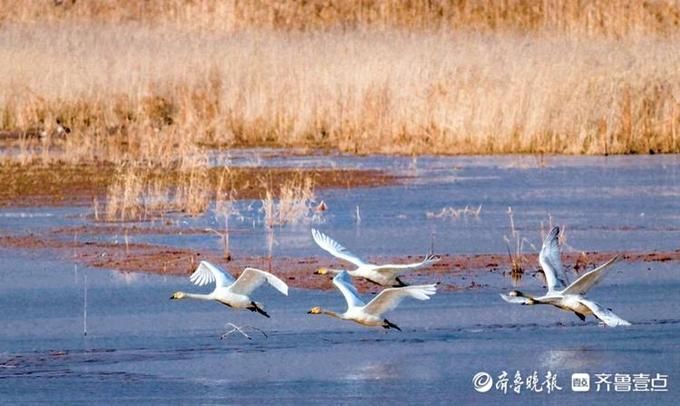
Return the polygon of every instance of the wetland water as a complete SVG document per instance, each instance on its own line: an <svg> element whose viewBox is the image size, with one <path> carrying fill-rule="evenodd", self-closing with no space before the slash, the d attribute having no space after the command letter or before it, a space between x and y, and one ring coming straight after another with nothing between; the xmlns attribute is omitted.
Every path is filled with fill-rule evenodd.
<svg viewBox="0 0 680 406"><path fill-rule="evenodd" d="M602 328L590 317L585 324L572 315L553 308L514 306L504 303L497 294L512 288L511 281L499 272L484 272L474 276L481 288L439 293L428 302L406 301L387 317L404 330L385 332L306 313L315 304L341 311L345 304L339 292L293 289L287 298L266 287L253 295L267 306L271 320L249 312L235 312L214 303L168 300L173 290L208 291L190 285L188 278L87 269L74 265L65 257L44 252L1 249L0 294L0 398L4 403L140 401L181 403L428 402L506 403L509 399L538 403L674 403L680 376L680 275L677 262L622 262L589 296L634 324L628 328ZM621 251L673 251L680 248L680 159L674 156L575 158L504 157L410 158L323 156L282 157L274 150L214 156L215 161L239 165L295 165L386 169L405 177L401 184L373 189L325 190L318 193L330 209L313 223L278 229L273 255L298 256L325 255L312 241L308 228L317 226L361 256L400 256L425 254L433 243L435 252L450 254L501 253L506 250L503 235L509 234L507 208L511 205L517 230L533 244L539 247L541 222L566 225L568 250ZM44 208L0 210L1 234L28 233L87 222L88 208ZM250 201L241 203L242 219L233 219L232 251L242 255L265 255L265 234ZM667 376L667 392L644 392L595 390L595 373L625 376L643 374ZM152 242L185 247L206 246L219 250L219 240L211 235L134 235L134 242ZM519 395L512 391L516 370L524 380L536 371L542 383L547 372L555 373L560 391L535 393L524 386ZM504 370L508 375L508 394L494 386L486 393L475 392L471 378L480 371L488 372L496 383ZM250 329L251 341L235 333L220 341L228 322L264 330L268 337ZM591 373L591 391L572 393L570 376L579 372ZM480 216L436 217L443 209L481 206ZM188 227L215 226L214 215L179 221ZM523 291L537 293L543 289L538 278L524 277L520 284ZM87 305L87 336L83 336L85 301ZM121 236L95 236L118 241ZM358 204L361 222L355 221Z"/></svg>

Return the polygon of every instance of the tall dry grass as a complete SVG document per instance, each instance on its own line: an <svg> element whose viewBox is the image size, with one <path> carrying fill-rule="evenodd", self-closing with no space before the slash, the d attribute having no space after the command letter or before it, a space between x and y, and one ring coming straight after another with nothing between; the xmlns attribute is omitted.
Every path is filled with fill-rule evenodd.
<svg viewBox="0 0 680 406"><path fill-rule="evenodd" d="M314 187L313 180L309 177L298 177L300 178L290 180L278 186L278 199L274 198L275 187L263 181L262 185L265 192L265 197L261 200L265 226L269 229L273 229L275 226L294 225L312 219L314 210L312 206L315 198Z"/></svg>
<svg viewBox="0 0 680 406"><path fill-rule="evenodd" d="M112 176L112 180L106 191L104 217L105 221L134 221L152 219L163 216L167 213L176 212L191 216L202 215L207 209L211 200L214 196L206 155L196 153L187 156L169 173L158 167L155 162L151 165L146 165L142 162L131 162L122 164ZM95 199L93 209L97 219L98 203Z"/></svg>
<svg viewBox="0 0 680 406"><path fill-rule="evenodd" d="M509 30L562 32L573 34L622 36L631 33L644 33L665 34L675 31L680 25L680 2L676 0L449 0L257 0L228 0L224 1L202 0L91 0L84 1L64 0L0 0L0 22L45 23L56 22L77 23L88 22L121 24L133 22L148 25L171 25L185 29L205 29L221 31L231 31L256 28L260 29L295 30L354 29L358 28L443 29L489 31Z"/></svg>
<svg viewBox="0 0 680 406"><path fill-rule="evenodd" d="M133 25L95 27L90 25L26 27L5 24L0 40L0 83L0 128L5 130L52 129L58 118L73 130L64 140L56 138L48 156L36 153L34 159L127 161L175 163L198 145L264 145L328 147L358 153L482 153L553 152L578 154L680 152L680 37L631 36L621 39L580 37L576 36L385 31L315 32L305 33L257 32L188 34L173 29L149 28Z"/></svg>

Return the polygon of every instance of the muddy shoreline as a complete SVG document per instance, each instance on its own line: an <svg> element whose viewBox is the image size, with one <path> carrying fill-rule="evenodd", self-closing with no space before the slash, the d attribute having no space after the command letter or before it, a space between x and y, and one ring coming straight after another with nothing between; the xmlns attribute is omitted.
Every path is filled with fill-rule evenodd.
<svg viewBox="0 0 680 406"><path fill-rule="evenodd" d="M4 187L0 189L0 207L85 206L92 205L95 198L104 203L108 187L112 184L121 167L111 164L69 164L63 163L41 164L37 163L24 165L4 162L0 164L0 182ZM234 197L240 199L262 199L267 186L275 197L279 194L279 186L288 181L310 178L315 189L369 187L376 187L399 183L399 178L384 171L375 170L299 168L280 167L276 168L244 167L226 168L220 167L205 168L205 174L211 187L209 191L213 194L221 182L226 181L230 185ZM148 179L164 179L169 187L176 185L184 174L181 170L170 168L140 168L141 176Z"/></svg>
<svg viewBox="0 0 680 406"><path fill-rule="evenodd" d="M11 236L0 236L0 248L18 250L28 255L40 255L50 251L62 259L89 267L128 272L141 272L175 276L190 275L201 260L211 261L236 274L247 265L271 271L283 278L292 287L299 288L328 290L333 288L330 277L315 275L314 271L321 267L341 268L347 264L324 255L308 257L277 257L271 258L259 256L234 257L228 261L218 251L198 250L155 244L118 242L114 243L80 239L76 233L72 239L58 238L64 235L60 228L51 236L31 234ZM452 255L440 254L441 260L429 268L409 273L403 279L412 281L426 280L442 282L442 289L450 291L474 289L484 286L473 279L482 272L493 272L516 278L536 276L539 269L536 255L525 255L523 262L523 275L511 275L511 261L507 254L494 254ZM642 263L680 261L680 249L674 251L618 252L563 252L563 263L579 274L591 269L616 255L621 255L624 261ZM371 257L367 259L380 263L405 263L420 260L421 256ZM358 288L363 291L379 291L375 285L358 280Z"/></svg>

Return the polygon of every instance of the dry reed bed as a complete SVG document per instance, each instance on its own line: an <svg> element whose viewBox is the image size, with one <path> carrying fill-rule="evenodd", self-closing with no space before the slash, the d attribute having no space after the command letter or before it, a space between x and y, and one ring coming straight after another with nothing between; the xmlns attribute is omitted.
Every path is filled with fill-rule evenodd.
<svg viewBox="0 0 680 406"><path fill-rule="evenodd" d="M321 146L359 153L436 153L440 154L533 152L582 154L680 152L680 37L629 36L621 40L559 36L492 35L469 33L382 32L368 31L310 33L244 32L229 34L189 34L174 30L145 28L135 25L98 27L77 25L73 26L4 26L0 38L0 71L0 129L25 131L37 127L52 131L58 118L73 130L62 143L63 155L51 155L46 148L35 149L19 141L22 159L85 161L128 161L174 162L201 145L242 145Z"/></svg>
<svg viewBox="0 0 680 406"><path fill-rule="evenodd" d="M84 1L65 0L0 0L0 22L44 23L55 22L140 23L146 25L171 25L188 29L204 29L227 31L257 28L284 30L302 30L370 28L442 29L496 31L502 30L553 31L575 34L620 36L632 33L646 33L665 34L676 31L680 26L680 2L676 0L502 0L287 0L229 0L216 2L212 0L91 0Z"/></svg>
<svg viewBox="0 0 680 406"><path fill-rule="evenodd" d="M191 214L199 213L206 208L207 200L254 199L265 199L269 196L277 199L290 193L290 188L297 188L309 196L314 188L373 186L393 183L395 178L376 171L339 170L304 170L288 168L211 168L198 165L193 168L176 168L144 166L132 163L120 165L102 163L98 165L84 164L76 165L60 163L22 165L18 163L5 162L0 165L0 206L23 207L61 205L93 205L93 199L97 199L101 217L105 218L108 203L112 205L109 215L113 218L140 216L142 209L152 213L155 208L162 210L179 210Z"/></svg>

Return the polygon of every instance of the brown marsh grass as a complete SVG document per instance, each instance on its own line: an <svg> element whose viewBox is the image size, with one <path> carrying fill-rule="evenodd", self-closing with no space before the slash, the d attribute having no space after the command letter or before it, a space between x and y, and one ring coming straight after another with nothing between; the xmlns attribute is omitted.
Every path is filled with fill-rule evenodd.
<svg viewBox="0 0 680 406"><path fill-rule="evenodd" d="M200 146L294 146L331 148L355 153L442 154L542 153L590 154L680 152L680 1L572 0L409 0L213 1L203 0L55 0L0 1L0 106L0 138L15 138L18 162L151 162L170 166ZM65 137L57 121L72 129Z"/></svg>
<svg viewBox="0 0 680 406"><path fill-rule="evenodd" d="M229 258L229 217L236 214L233 204L237 194L233 184L236 178L230 168L223 168L218 181L216 175L216 170L210 170L206 160L197 159L192 166L181 168L172 177L155 169L123 165L117 172L107 190L106 197L105 220L110 221L130 221L151 219L173 212L191 216L202 215L207 211L211 200L215 199L215 216L220 217L224 225L224 231L220 232L210 229L222 237L223 249L225 258ZM275 226L294 225L311 218L314 210L312 205L315 197L313 176L299 172L275 183L271 174L259 178L262 209L265 224L270 230ZM226 185L232 183L232 187L227 193ZM95 203L94 211L99 210Z"/></svg>
<svg viewBox="0 0 680 406"><path fill-rule="evenodd" d="M43 23L63 22L71 24L86 22L122 24L132 22L147 25L171 25L182 29L224 31L252 29L297 30L306 31L336 29L377 29L394 28L414 30L419 29L443 29L489 31L521 30L527 32L547 31L583 35L623 36L632 33L666 34L677 30L680 25L680 3L676 0L502 0L308 0L229 0L225 1L199 0L92 0L85 1L64 0L0 0L0 22Z"/></svg>
<svg viewBox="0 0 680 406"><path fill-rule="evenodd" d="M355 153L443 154L540 153L597 154L680 152L680 37L630 36L620 39L551 35L378 31L288 33L284 32L186 33L172 29L128 25L95 27L90 25L26 26L4 25L0 39L0 72L0 127L7 131L25 131L38 127L53 132L57 118L73 130L67 137L48 142L52 149L24 147L25 161L57 159L72 162L109 161L174 162L200 145L243 146L272 145L334 148Z"/></svg>
<svg viewBox="0 0 680 406"><path fill-rule="evenodd" d="M207 168L196 168L187 172L180 172L177 178L171 181L169 177L160 175L152 176L142 168L126 168L115 175L106 193L105 220L110 221L131 221L151 219L158 217L170 212L177 212L192 216L203 214L207 210L211 196Z"/></svg>
<svg viewBox="0 0 680 406"><path fill-rule="evenodd" d="M264 222L268 229L272 229L276 226L283 226L289 224L293 225L311 219L314 212L313 204L315 198L313 178L301 176L287 181L279 186L278 199L275 199L273 193L274 187L266 182L262 182L265 195L261 202L264 215Z"/></svg>

